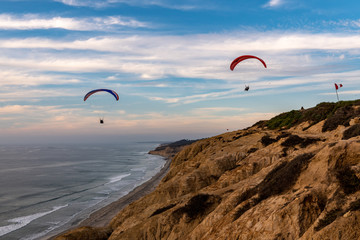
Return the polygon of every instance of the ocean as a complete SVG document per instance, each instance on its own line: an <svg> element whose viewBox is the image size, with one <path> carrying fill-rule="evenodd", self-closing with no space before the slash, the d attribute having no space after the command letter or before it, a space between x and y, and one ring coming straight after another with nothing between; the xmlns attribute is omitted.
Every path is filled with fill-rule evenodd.
<svg viewBox="0 0 360 240"><path fill-rule="evenodd" d="M45 239L49 236L59 233L84 219L92 212L116 200L125 195L137 186L148 180L158 172L164 166L165 162L163 157L146 154L148 151L154 149L159 143L128 143L124 144L82 145L34 145L0 146L0 239L13 240L19 240Z"/></svg>

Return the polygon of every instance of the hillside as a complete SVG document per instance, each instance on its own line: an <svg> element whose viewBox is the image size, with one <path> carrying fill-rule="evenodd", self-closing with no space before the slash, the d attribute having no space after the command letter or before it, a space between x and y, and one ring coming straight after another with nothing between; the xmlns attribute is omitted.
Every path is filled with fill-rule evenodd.
<svg viewBox="0 0 360 240"><path fill-rule="evenodd" d="M168 173L153 192L134 202L117 214L106 228L83 227L72 231L57 238L58 239L232 239L360 239L360 100L355 101L334 103L322 103L313 108L285 113L267 121L262 121L246 129L227 133L194 142L174 156Z"/></svg>

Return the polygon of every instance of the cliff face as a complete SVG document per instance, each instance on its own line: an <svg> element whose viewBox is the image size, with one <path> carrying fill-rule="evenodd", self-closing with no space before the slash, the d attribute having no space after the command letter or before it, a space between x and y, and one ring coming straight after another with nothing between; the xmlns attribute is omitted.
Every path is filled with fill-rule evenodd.
<svg viewBox="0 0 360 240"><path fill-rule="evenodd" d="M154 192L131 204L120 212L111 222L107 228L97 229L98 238L91 239L265 239L360 239L360 137L359 108L356 103L335 109L323 119L309 117L305 118L310 111L298 112L295 118L291 115L291 124L285 123L289 117L259 123L248 129L227 133L207 139L200 140L185 148L174 157L169 172ZM83 228L64 235L62 239L87 239L77 237L80 231L87 231ZM339 117L330 118L345 110L349 113L346 118L339 121ZM280 127L271 125L275 120ZM331 128L323 128L330 124Z"/></svg>

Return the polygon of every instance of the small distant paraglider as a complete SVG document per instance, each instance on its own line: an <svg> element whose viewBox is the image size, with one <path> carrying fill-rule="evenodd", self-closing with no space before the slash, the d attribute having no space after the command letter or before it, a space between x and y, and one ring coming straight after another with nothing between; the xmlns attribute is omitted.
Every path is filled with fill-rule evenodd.
<svg viewBox="0 0 360 240"><path fill-rule="evenodd" d="M87 93L84 97L84 101L85 101L92 95L98 92L107 92L114 96L117 102L119 100L119 96L114 90L106 89L96 89L94 90L93 90ZM100 124L104 124L104 118L100 118Z"/></svg>
<svg viewBox="0 0 360 240"><path fill-rule="evenodd" d="M238 57L232 61L232 63L230 65L230 70L233 71L236 66L241 62L248 59L256 59L260 61L264 66L266 69L267 67L267 66L265 62L265 61L258 57L251 55L243 55L239 57ZM250 87L245 85L245 87L244 91L249 91Z"/></svg>

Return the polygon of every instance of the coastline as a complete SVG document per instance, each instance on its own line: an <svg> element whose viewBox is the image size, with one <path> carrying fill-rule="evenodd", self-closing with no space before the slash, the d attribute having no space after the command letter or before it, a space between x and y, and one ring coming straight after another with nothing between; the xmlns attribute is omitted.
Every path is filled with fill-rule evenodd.
<svg viewBox="0 0 360 240"><path fill-rule="evenodd" d="M176 154L182 150L185 147L198 140L188 140L184 139L179 141L161 144L155 149L148 152L148 154L162 156L165 163L158 173L157 173L147 181L136 187L126 195L121 197L117 200L89 214L86 218L79 222L73 224L64 230L46 238L47 239L68 239L69 237L72 239L82 239L83 234L97 235L97 231L107 234L106 229L110 226L110 222L125 208L132 203L151 193L157 188L161 181L167 174L169 172L172 160ZM88 229L90 232L86 233Z"/></svg>
<svg viewBox="0 0 360 240"><path fill-rule="evenodd" d="M60 236L68 232L81 227L97 227L101 228L109 225L111 220L123 209L130 204L135 201L152 192L158 185L168 172L170 168L171 161L171 157L164 157L165 164L160 170L160 171L147 181L136 187L127 194L121 197L117 200L91 213L90 215L80 222L71 226L63 231L47 237L46 239L56 239ZM155 155L160 155L155 153L149 153Z"/></svg>
<svg viewBox="0 0 360 240"><path fill-rule="evenodd" d="M170 157L163 160L167 161L166 162L159 172L150 179L142 184L138 186L124 196L102 208L99 209L92 213L85 219L79 223L76 227L82 227L86 226L95 227L105 227L109 224L113 217L124 208L131 203L152 192L158 185L162 179L168 172L170 168L171 161Z"/></svg>
<svg viewBox="0 0 360 240"><path fill-rule="evenodd" d="M184 147L193 143L198 140L188 140L184 139L178 141L162 144L161 144L155 149L149 151L149 154L154 155L162 156L166 162L159 172L150 179L142 184L138 186L126 195L111 203L104 207L99 209L92 213L85 219L75 226L73 227L106 227L115 216L124 208L131 203L152 192L158 186L160 182L170 170L170 165L173 158L177 153L181 151Z"/></svg>

